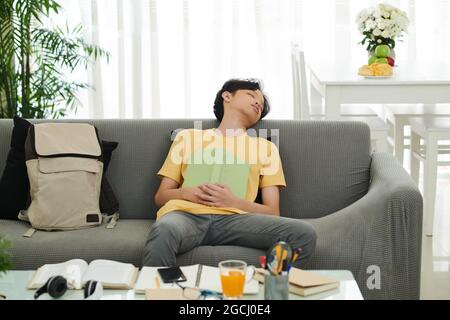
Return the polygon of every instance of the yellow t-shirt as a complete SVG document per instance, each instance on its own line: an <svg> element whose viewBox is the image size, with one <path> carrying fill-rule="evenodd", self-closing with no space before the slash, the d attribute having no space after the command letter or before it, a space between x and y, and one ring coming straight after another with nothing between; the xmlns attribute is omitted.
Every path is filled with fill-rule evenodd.
<svg viewBox="0 0 450 320"><path fill-rule="evenodd" d="M275 186L286 187L280 156L276 145L263 138L249 136L245 133L237 136L225 136L214 129L201 130L195 129L187 129L179 132L171 146L162 168L156 173L160 178L165 177L175 180L182 188L189 164L202 162L216 163L221 162L227 164L231 155L233 163L244 163L249 165L249 171L245 199L254 202L257 196L258 188L263 188L269 186ZM184 211L196 214L224 214L247 213L237 208L223 207L212 207L183 200L175 199L169 201L157 211L157 220L170 211ZM212 152L212 150L222 150L222 152Z"/></svg>

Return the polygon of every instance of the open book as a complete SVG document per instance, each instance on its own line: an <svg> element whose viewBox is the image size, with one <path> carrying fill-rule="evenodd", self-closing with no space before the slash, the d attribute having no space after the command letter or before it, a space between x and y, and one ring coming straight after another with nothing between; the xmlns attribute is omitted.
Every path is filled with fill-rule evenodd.
<svg viewBox="0 0 450 320"><path fill-rule="evenodd" d="M28 289L35 289L40 287L45 284L50 277L60 275L67 279L69 289L81 289L87 281L92 280L101 282L104 288L117 289L130 289L134 287L138 272L138 268L131 264L123 263L110 260L94 260L89 264L85 261L81 259L73 259L62 263L52 264L46 264L42 266L36 271L28 285Z"/></svg>
<svg viewBox="0 0 450 320"><path fill-rule="evenodd" d="M206 183L220 183L228 186L233 194L241 199L245 199L247 188L248 178L250 167L248 164L235 164L237 163L229 164L225 163L223 164L188 164L185 178L183 183L183 187L191 187Z"/></svg>
<svg viewBox="0 0 450 320"><path fill-rule="evenodd" d="M316 273L295 268L291 268L289 272L289 292L302 296L307 296L318 293L334 289L339 287L340 281ZM254 278L263 283L264 281L264 272L268 271L258 267Z"/></svg>
<svg viewBox="0 0 450 320"><path fill-rule="evenodd" d="M143 267L140 273L134 289L136 293L144 293L148 289L180 289L178 285L163 283L157 271L158 267ZM199 275L198 284L198 288L205 289L222 293L219 268L202 265ZM196 287L198 270L200 265L198 263L197 265L185 266L180 267L187 279L185 282L180 282L181 286L192 288ZM259 284L257 280L253 279L244 285L244 294L257 294L259 290ZM248 269L248 273L252 271Z"/></svg>

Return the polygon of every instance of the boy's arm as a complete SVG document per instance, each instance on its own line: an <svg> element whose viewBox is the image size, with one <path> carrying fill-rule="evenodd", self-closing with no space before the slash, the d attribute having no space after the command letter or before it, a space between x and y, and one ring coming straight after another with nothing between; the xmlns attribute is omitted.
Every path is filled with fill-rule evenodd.
<svg viewBox="0 0 450 320"><path fill-rule="evenodd" d="M181 199L181 188L178 188L179 184L178 182L172 179L167 177L163 177L161 181L160 185L154 197L154 201L157 206L160 207L170 200L175 199Z"/></svg>
<svg viewBox="0 0 450 320"><path fill-rule="evenodd" d="M279 190L278 186L269 186L261 189L262 204L257 203L250 201L242 199L238 199L238 208L245 211L249 212L253 212L266 214L276 216L280 216L279 201Z"/></svg>
<svg viewBox="0 0 450 320"><path fill-rule="evenodd" d="M167 177L163 177L160 185L158 190L155 194L154 198L155 204L159 207L161 207L170 200L175 199L185 200L197 203L199 203L199 194L203 194L203 191L198 187L179 188L179 183L172 179Z"/></svg>
<svg viewBox="0 0 450 320"><path fill-rule="evenodd" d="M218 184L205 184L199 188L207 194L199 194L200 199L199 203L210 206L217 207L233 207L248 212L252 212L278 216L280 215L279 204L279 191L278 186L269 186L261 188L262 200L263 204L259 204L254 202L242 199L235 196L230 190L228 186L216 183Z"/></svg>

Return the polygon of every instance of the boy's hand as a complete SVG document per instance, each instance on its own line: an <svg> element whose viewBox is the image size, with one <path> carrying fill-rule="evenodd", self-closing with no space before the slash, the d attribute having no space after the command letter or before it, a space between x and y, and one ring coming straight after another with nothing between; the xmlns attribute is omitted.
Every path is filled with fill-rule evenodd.
<svg viewBox="0 0 450 320"><path fill-rule="evenodd" d="M201 189L201 184L200 186L183 188L181 189L182 191L182 196L183 200L186 200L191 202L198 203L200 204L202 199L199 197L202 195L208 195L203 191Z"/></svg>
<svg viewBox="0 0 450 320"><path fill-rule="evenodd" d="M199 203L209 206L216 207L237 207L237 203L239 199L232 193L227 185L217 183L215 184L204 184L198 187L204 192L199 195L200 201Z"/></svg>

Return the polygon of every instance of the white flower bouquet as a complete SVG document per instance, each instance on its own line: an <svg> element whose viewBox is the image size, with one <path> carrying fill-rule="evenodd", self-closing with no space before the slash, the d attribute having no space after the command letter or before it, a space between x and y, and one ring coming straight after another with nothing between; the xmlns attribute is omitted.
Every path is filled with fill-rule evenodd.
<svg viewBox="0 0 450 320"><path fill-rule="evenodd" d="M395 48L395 40L403 35L403 32L407 33L407 28L409 24L409 20L406 13L393 6L386 4L378 4L377 6L362 10L357 16L356 21L359 30L364 36L360 44L365 45L367 42L367 49L370 53L377 45L383 44L387 45L391 48Z"/></svg>

